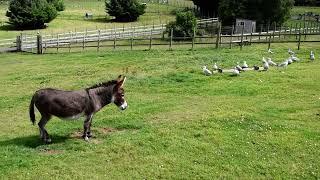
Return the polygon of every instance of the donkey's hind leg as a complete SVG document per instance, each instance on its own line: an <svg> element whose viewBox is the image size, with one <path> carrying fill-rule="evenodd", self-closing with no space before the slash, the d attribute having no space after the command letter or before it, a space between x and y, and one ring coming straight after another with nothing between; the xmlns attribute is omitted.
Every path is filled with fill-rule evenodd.
<svg viewBox="0 0 320 180"><path fill-rule="evenodd" d="M91 133L90 128L91 130L91 125L93 114L89 114L91 115L86 115L86 118L84 122L84 131L83 136L84 140L88 141L86 140L90 139L88 138L91 137Z"/></svg>
<svg viewBox="0 0 320 180"><path fill-rule="evenodd" d="M52 117L49 115L42 115L41 119L38 124L40 132L40 138L46 143L51 143L51 138L50 140L49 135L45 128L45 126L50 119Z"/></svg>

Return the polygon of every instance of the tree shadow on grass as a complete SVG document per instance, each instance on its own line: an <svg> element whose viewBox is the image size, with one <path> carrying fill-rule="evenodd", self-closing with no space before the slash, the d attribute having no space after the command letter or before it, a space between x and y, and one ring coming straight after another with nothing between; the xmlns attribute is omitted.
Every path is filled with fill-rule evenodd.
<svg viewBox="0 0 320 180"><path fill-rule="evenodd" d="M0 30L3 31L17 31L17 29L15 29L12 25L6 24L1 26L0 25Z"/></svg>
<svg viewBox="0 0 320 180"><path fill-rule="evenodd" d="M6 146L10 145L23 146L29 148L36 148L39 146L45 145L45 143L40 139L38 135L31 135L33 136L19 137L15 138L6 140L4 141L0 141L0 146ZM50 138L52 139L52 143L50 144L57 144L65 142L65 141L70 138L67 136L51 135Z"/></svg>

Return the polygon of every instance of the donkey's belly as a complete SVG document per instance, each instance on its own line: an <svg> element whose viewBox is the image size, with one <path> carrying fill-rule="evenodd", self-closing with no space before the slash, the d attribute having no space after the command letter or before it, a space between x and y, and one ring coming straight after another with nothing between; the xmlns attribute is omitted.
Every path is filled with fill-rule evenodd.
<svg viewBox="0 0 320 180"><path fill-rule="evenodd" d="M82 113L81 113L67 117L59 117L60 119L65 120L78 120L82 118L83 116L84 118L84 114Z"/></svg>

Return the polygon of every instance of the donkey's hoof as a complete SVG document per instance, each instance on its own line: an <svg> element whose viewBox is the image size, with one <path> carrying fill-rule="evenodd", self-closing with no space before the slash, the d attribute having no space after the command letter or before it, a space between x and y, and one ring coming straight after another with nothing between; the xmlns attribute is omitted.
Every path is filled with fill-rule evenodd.
<svg viewBox="0 0 320 180"><path fill-rule="evenodd" d="M48 139L44 139L44 141L46 144L50 144L52 141L49 137Z"/></svg>
<svg viewBox="0 0 320 180"><path fill-rule="evenodd" d="M89 138L91 138L93 136L92 133L88 133L87 136Z"/></svg>
<svg viewBox="0 0 320 180"><path fill-rule="evenodd" d="M89 141L89 139L86 135L84 138L85 141Z"/></svg>

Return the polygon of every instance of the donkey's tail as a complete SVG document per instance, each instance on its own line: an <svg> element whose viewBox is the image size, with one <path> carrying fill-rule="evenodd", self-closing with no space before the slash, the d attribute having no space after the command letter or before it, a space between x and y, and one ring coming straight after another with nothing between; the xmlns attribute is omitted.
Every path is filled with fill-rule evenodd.
<svg viewBox="0 0 320 180"><path fill-rule="evenodd" d="M35 117L34 108L34 98L36 97L33 96L30 103L29 110L30 120L33 124L34 125L35 125L35 121L36 121Z"/></svg>

